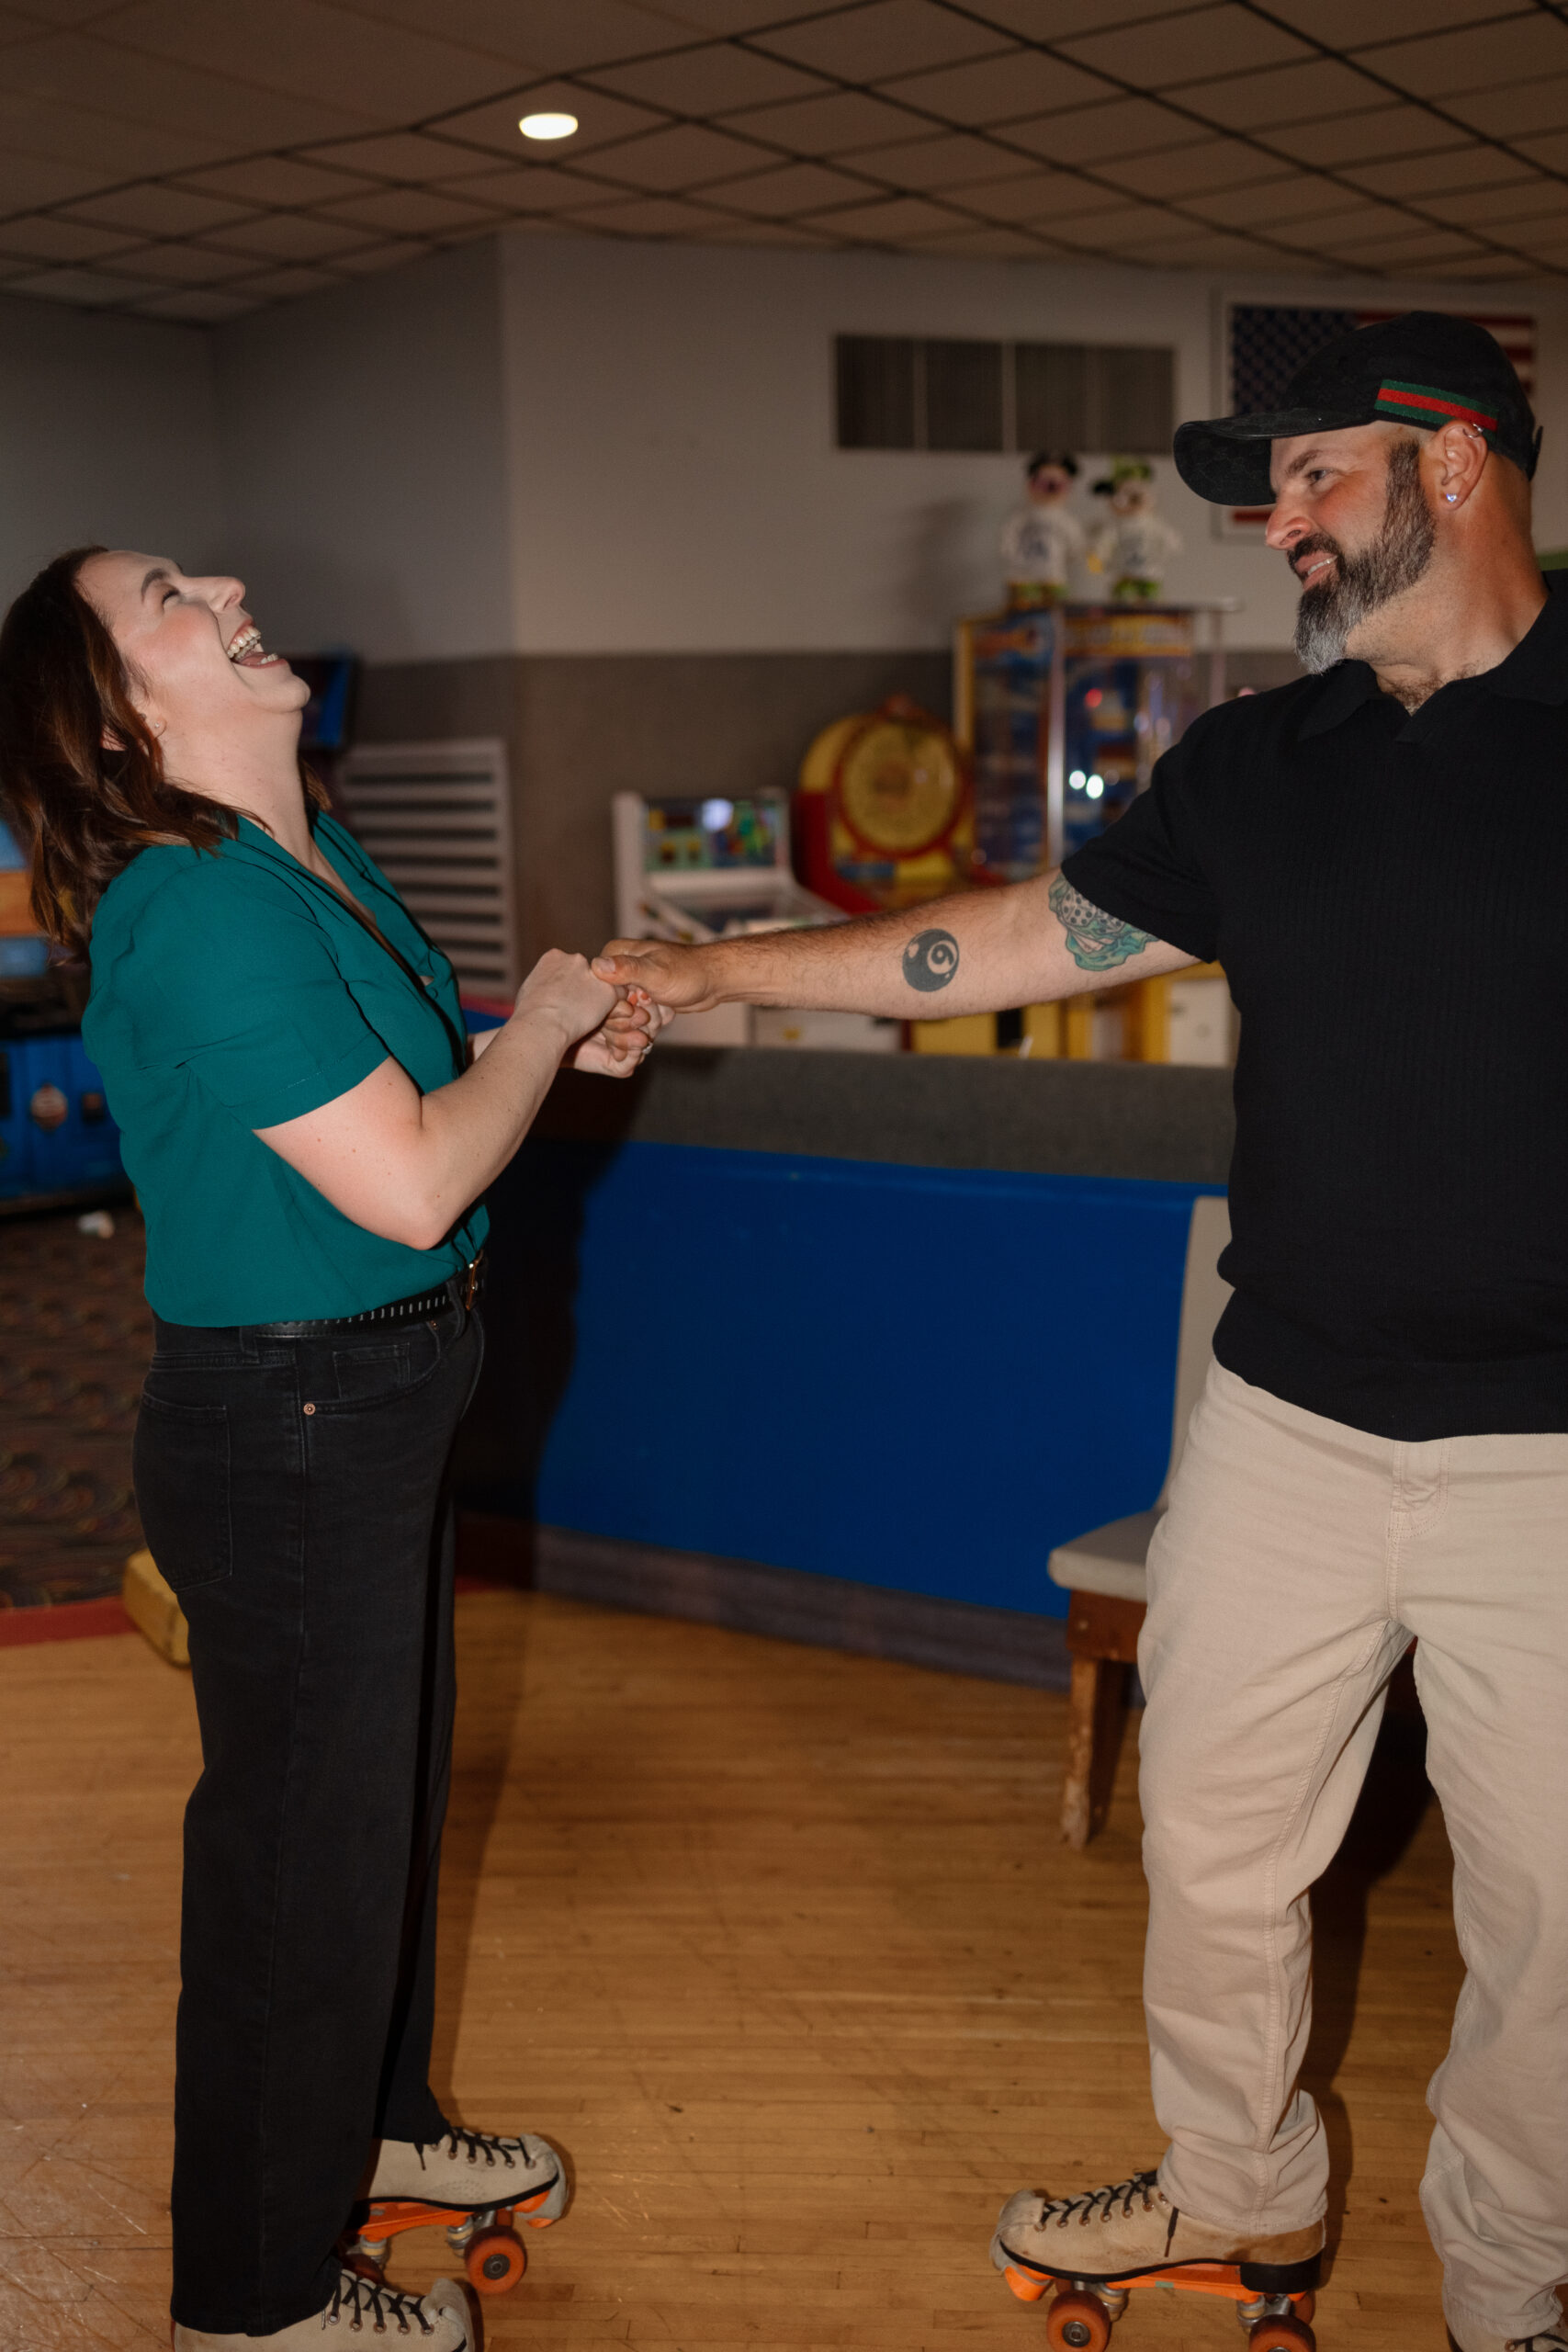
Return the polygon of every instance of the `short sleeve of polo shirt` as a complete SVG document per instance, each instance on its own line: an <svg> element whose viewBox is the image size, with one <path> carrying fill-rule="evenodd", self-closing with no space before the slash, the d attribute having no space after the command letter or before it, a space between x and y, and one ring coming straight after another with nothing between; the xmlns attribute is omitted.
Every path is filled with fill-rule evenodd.
<svg viewBox="0 0 1568 2352"><path fill-rule="evenodd" d="M355 1086L388 1057L388 1048L360 1012L332 955L328 933L288 879L238 861L205 855L159 887L135 918L131 955L124 967L134 992L129 1008L135 1050L142 1066L180 1065L246 1128L267 1128L313 1111Z"/></svg>
<svg viewBox="0 0 1568 2352"><path fill-rule="evenodd" d="M1148 790L1138 796L1117 821L1064 860L1062 873L1070 886L1103 911L1182 950L1202 963L1217 955L1218 907L1198 852L1201 831L1192 797L1201 763L1205 721L1200 718L1181 741L1156 763Z"/></svg>

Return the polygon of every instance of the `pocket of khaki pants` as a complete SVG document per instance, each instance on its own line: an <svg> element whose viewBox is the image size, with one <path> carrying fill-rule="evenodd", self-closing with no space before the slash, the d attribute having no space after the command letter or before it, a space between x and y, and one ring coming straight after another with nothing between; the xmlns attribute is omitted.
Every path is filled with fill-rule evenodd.
<svg viewBox="0 0 1568 2352"><path fill-rule="evenodd" d="M175 1592L182 1593L229 1576L232 1563L231 1432L224 1405L180 1403L143 1391L133 1445L133 1483L145 1540L159 1570Z"/></svg>

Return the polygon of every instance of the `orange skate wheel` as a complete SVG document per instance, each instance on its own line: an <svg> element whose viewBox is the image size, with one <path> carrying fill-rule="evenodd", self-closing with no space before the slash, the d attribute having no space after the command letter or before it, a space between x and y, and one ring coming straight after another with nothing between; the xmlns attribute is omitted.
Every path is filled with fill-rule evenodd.
<svg viewBox="0 0 1568 2352"><path fill-rule="evenodd" d="M1310 2325L1314 2314L1315 2305L1315 2296L1311 2290L1292 2298L1292 2310L1293 2316L1304 2325Z"/></svg>
<svg viewBox="0 0 1568 2352"><path fill-rule="evenodd" d="M1315 2338L1312 2330L1303 2320L1292 2315L1263 2319L1249 2330L1250 2352L1315 2352Z"/></svg>
<svg viewBox="0 0 1568 2352"><path fill-rule="evenodd" d="M1051 2283L1050 2278L1038 2277L1010 2264L1003 2274L1010 2289L1016 2298L1028 2302L1037 2301L1044 2296Z"/></svg>
<svg viewBox="0 0 1568 2352"><path fill-rule="evenodd" d="M1085 2290L1069 2289L1057 2293L1046 2318L1046 2335L1054 2352L1107 2352L1112 2324L1100 2298Z"/></svg>
<svg viewBox="0 0 1568 2352"><path fill-rule="evenodd" d="M498 2294L507 2291L522 2278L526 2267L526 2253L521 2241L511 2228L494 2228L475 2234L465 2254L465 2267L470 2282L480 2294Z"/></svg>

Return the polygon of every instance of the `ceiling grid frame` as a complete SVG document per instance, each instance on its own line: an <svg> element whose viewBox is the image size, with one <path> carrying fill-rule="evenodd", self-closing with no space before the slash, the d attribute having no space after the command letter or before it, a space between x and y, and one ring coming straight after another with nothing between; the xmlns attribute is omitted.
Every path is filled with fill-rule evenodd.
<svg viewBox="0 0 1568 2352"><path fill-rule="evenodd" d="M410 57L441 44L445 106L408 120L382 117L196 159L178 107L204 74L221 83L226 122L243 128L246 90L273 127L308 104L297 84L217 74L172 36L155 0L107 0L65 28L13 0L0 39L0 77L36 49L45 62L8 97L14 134L0 200L0 289L96 308L207 324L516 224L589 235L1201 268L1506 283L1568 277L1568 9L1558 0L1452 0L1412 29L1404 0L1366 0L1353 41L1337 45L1314 27L1333 0L1057 0L1053 34L1019 30L1019 0L822 0L713 34L672 0L639 0L615 13L672 37L624 51L591 37L595 0L578 0L581 54L558 48L549 70L530 71L390 0L287 0L332 54L396 38ZM1111 36L1190 20L1212 64L1242 18L1259 28L1244 62L1219 73L1153 71L1142 78L1104 55ZM166 167L115 176L70 159L93 119L169 147ZM1457 55L1473 33L1497 45L1499 81L1462 91L1416 88L1422 56ZM582 118L581 142L532 152L508 127L530 102L569 105ZM1066 75L1064 105L999 117L985 91L1019 84L1026 60L1041 91ZM50 51L80 58L95 46L89 107L50 81ZM108 108L115 51L140 91L148 120ZM1562 36L1560 77L1550 56L1509 75L1508 43L1539 51L1548 27ZM1453 189L1402 186L1448 153L1465 160ZM1517 132L1495 127L1511 91L1529 92L1538 119ZM1293 78L1304 115L1247 119ZM1365 118L1364 152L1312 161L1312 133L1330 148ZM1312 75L1322 91L1364 89L1368 104L1311 112ZM802 108L827 121L840 100L840 136L811 144ZM1211 145L1220 178L1207 189L1193 157ZM1130 143L1111 155L1092 152L1121 125ZM1410 141L1413 115L1431 122L1430 144Z"/></svg>

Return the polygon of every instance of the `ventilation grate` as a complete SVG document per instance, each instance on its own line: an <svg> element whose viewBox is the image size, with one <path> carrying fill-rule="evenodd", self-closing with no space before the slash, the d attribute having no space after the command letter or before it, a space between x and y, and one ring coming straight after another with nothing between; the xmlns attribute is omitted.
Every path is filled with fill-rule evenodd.
<svg viewBox="0 0 1568 2352"><path fill-rule="evenodd" d="M513 996L519 986L509 781L505 744L498 738L427 743L369 745L355 750L341 763L339 785L345 820L358 840L397 888L415 919L451 959L462 989L469 994Z"/></svg>

